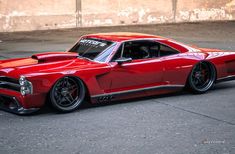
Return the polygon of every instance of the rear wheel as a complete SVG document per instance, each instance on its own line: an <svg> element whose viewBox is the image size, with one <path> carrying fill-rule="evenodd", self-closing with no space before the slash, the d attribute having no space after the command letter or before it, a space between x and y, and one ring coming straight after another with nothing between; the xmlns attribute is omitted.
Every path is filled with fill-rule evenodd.
<svg viewBox="0 0 235 154"><path fill-rule="evenodd" d="M210 89L213 85L216 78L216 71L213 65L207 62L200 62L194 66L188 80L190 89L195 93L202 94L200 93L204 93Z"/></svg>
<svg viewBox="0 0 235 154"><path fill-rule="evenodd" d="M85 96L85 87L83 83L78 79L71 77L64 77L57 81L53 87L50 93L50 99L53 107L57 110L63 112L70 112L75 110L78 109L78 108L84 100Z"/></svg>

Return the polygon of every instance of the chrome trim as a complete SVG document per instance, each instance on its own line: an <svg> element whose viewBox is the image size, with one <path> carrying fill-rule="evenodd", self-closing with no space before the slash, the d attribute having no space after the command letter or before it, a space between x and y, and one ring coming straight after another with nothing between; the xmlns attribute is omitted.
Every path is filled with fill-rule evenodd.
<svg viewBox="0 0 235 154"><path fill-rule="evenodd" d="M217 79L216 82L216 83L229 81L234 80L235 80L235 75L231 75L229 76Z"/></svg>
<svg viewBox="0 0 235 154"><path fill-rule="evenodd" d="M128 90L116 92L107 93L95 95L91 96L91 98L102 97L109 95L115 95L124 94L137 92L141 91L154 90L166 89L177 88L182 88L185 86L183 85L163 85L161 86L156 86L144 88L141 88L132 90Z"/></svg>

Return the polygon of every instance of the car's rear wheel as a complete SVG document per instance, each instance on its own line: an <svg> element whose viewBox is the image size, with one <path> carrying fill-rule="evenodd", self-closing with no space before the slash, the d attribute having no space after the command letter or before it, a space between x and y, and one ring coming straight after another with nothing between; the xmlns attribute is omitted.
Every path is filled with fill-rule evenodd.
<svg viewBox="0 0 235 154"><path fill-rule="evenodd" d="M200 62L194 66L192 70L188 80L189 86L192 91L192 92L200 94L203 93L207 92L213 85L215 81L216 77L216 71L213 65L208 62Z"/></svg>
<svg viewBox="0 0 235 154"><path fill-rule="evenodd" d="M75 110L78 109L81 104L84 100L85 96L85 87L83 83L79 79L72 77L63 77L56 82L52 89L50 93L50 98L52 106L57 110L63 112L70 112Z"/></svg>

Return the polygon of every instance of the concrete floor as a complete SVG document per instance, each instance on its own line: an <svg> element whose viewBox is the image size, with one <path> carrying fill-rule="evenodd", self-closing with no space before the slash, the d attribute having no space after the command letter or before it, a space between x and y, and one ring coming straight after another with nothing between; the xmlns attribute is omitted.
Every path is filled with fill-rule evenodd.
<svg viewBox="0 0 235 154"><path fill-rule="evenodd" d="M92 105L83 107L81 110L66 114L58 114L47 107L35 115L27 116L19 116L2 111L0 111L0 153L86 153L133 153L180 154L184 153L199 154L235 154L235 81L217 84L212 90L205 94L201 95L194 95L187 92L183 92L175 94L151 97L118 102L107 105ZM83 34L98 32L117 31L130 31L147 33L160 35L203 47L210 47L228 50L235 50L235 22L217 22L213 23L171 24L160 25L140 26L89 28L48 31L22 32L14 33L0 33L0 56L3 58L9 58L21 56L29 56L34 53L45 51L63 51L69 48Z"/></svg>

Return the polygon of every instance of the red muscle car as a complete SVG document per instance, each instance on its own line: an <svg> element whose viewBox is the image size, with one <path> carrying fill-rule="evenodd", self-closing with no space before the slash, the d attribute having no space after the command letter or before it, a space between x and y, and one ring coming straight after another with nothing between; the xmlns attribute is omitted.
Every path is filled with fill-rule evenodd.
<svg viewBox="0 0 235 154"><path fill-rule="evenodd" d="M83 36L78 41L71 49L66 52L52 52L32 55L31 57L5 60L0 60L0 103L1 109L20 114L31 113L38 110L46 103L51 103L54 108L62 112L70 112L76 110L86 99L93 103L102 103L117 100L161 94L173 92L181 90L187 86L193 93L204 93L210 89L215 83L235 79L235 52L229 52L216 49L209 49L194 47L169 39L158 36L135 33L102 33Z"/></svg>

